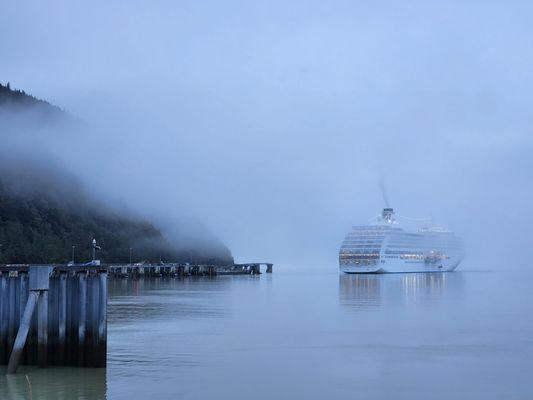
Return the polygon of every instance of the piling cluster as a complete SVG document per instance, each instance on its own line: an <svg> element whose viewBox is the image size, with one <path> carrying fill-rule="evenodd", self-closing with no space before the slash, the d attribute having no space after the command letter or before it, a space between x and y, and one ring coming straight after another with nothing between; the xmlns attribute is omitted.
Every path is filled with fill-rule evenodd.
<svg viewBox="0 0 533 400"><path fill-rule="evenodd" d="M106 367L107 309L107 272L105 268L93 267L78 268L66 267L34 266L30 267L0 267L0 364L7 364L16 370L18 364L46 366L50 365L96 367Z"/></svg>

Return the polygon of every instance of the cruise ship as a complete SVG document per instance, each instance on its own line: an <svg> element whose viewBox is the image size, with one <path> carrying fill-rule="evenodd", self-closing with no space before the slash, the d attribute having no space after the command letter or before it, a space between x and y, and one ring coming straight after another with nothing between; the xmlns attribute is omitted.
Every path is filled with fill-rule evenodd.
<svg viewBox="0 0 533 400"><path fill-rule="evenodd" d="M397 273L420 272L443 272L452 271L457 268L465 254L463 241L452 232L442 228L426 227L411 229L401 227L392 208L384 208L381 214L371 224L363 226L353 226L351 231L347 234L342 244L339 254L339 263L341 271L348 274L367 273Z"/></svg>

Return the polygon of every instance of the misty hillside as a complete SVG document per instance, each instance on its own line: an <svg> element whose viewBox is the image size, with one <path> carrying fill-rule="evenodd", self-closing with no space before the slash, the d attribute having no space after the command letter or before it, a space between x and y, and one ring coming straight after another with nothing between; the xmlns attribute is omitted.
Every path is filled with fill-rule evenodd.
<svg viewBox="0 0 533 400"><path fill-rule="evenodd" d="M72 246L75 246L75 258L77 262L91 260L91 239L96 238L101 249L97 256L104 262L128 262L131 248L134 262L142 261L187 262L226 264L233 262L230 251L216 239L212 246L206 247L172 243L151 223L136 217L121 215L107 208L88 194L77 179L53 166L51 162L19 159L7 154L0 154L0 263L65 263L71 259ZM41 115L66 115L58 108L18 90L13 90L7 85L0 85L0 110L11 113L38 108Z"/></svg>
<svg viewBox="0 0 533 400"><path fill-rule="evenodd" d="M66 116L60 108L26 93L25 91L11 89L10 84L8 83L5 85L0 84L0 107L6 109L15 111L17 110L38 109L50 117L64 117Z"/></svg>

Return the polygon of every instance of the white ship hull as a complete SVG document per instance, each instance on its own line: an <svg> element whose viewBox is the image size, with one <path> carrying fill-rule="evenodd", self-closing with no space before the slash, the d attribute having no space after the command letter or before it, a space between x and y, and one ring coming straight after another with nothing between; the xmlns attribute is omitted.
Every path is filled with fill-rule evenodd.
<svg viewBox="0 0 533 400"><path fill-rule="evenodd" d="M344 265L340 267L341 271L347 274L392 273L410 273L433 272L450 272L456 269L460 263L461 259L455 260L443 260L443 262L431 263L426 263L422 261L392 260L383 260L375 265Z"/></svg>

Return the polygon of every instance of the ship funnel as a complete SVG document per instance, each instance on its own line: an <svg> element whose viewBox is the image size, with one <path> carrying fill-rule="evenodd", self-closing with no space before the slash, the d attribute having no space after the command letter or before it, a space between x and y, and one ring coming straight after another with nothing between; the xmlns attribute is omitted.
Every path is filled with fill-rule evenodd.
<svg viewBox="0 0 533 400"><path fill-rule="evenodd" d="M392 208L386 207L388 208L384 208L382 212L382 219L390 223L391 221L392 223L395 219L394 216L394 212L393 208Z"/></svg>

